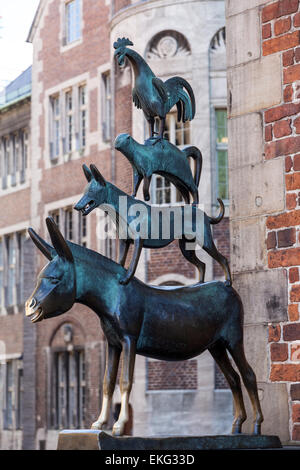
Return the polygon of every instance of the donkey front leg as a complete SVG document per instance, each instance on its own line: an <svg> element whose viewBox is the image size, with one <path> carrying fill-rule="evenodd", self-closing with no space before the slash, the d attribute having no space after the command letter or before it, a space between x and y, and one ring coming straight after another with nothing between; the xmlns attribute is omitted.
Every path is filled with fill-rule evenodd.
<svg viewBox="0 0 300 470"><path fill-rule="evenodd" d="M101 412L97 420L92 424L91 429L101 429L104 424L108 422L111 402L112 397L115 387L116 380L121 350L107 343L106 354L106 366L103 385L103 396L102 407Z"/></svg>
<svg viewBox="0 0 300 470"><path fill-rule="evenodd" d="M119 416L118 421L114 424L112 432L114 436L120 436L124 434L125 425L129 418L129 396L131 391L133 378L135 360L136 350L136 340L126 335L123 342L123 357L121 374L120 379L121 403L121 407Z"/></svg>

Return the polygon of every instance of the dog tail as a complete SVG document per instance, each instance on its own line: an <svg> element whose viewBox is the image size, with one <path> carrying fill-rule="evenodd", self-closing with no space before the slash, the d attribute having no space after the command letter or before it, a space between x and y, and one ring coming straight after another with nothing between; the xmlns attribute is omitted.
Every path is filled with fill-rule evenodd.
<svg viewBox="0 0 300 470"><path fill-rule="evenodd" d="M219 215L216 217L215 218L209 217L209 220L210 224L214 225L219 223L223 218L225 213L225 209L223 201L219 198L217 199L221 207Z"/></svg>
<svg viewBox="0 0 300 470"><path fill-rule="evenodd" d="M199 186L200 177L201 177L203 159L202 158L202 154L200 150L196 147L194 146L190 146L183 149L183 150L186 155L187 158L192 157L196 163L194 178L194 181L197 187Z"/></svg>

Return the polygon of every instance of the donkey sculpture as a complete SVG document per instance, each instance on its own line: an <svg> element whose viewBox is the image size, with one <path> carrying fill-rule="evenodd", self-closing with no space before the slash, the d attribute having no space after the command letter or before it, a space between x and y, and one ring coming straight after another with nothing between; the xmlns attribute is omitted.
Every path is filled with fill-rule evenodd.
<svg viewBox="0 0 300 470"><path fill-rule="evenodd" d="M124 268L111 260L87 248L65 241L53 219L47 217L46 222L53 247L46 242L30 228L29 234L36 245L50 261L39 274L36 288L26 303L26 315L34 323L60 315L69 310L75 302L83 304L95 311L99 318L107 341L106 369L103 385L103 401L100 415L91 428L101 429L108 419L111 401L114 390L121 352L123 356L123 364L120 378L121 408L119 417L113 428L113 435L122 435L128 418L128 403L132 384L136 354L157 359L171 361L186 360L209 350L223 372L233 393L235 413L232 429L232 433L240 433L246 417L239 375L233 368L227 354L228 350L237 366L251 400L254 414L253 433L260 434L263 418L259 401L255 374L245 358L243 343L243 307L239 296L233 288L219 281L215 281L186 287L159 287L148 286L135 278L126 287L118 282L124 275Z"/></svg>
<svg viewBox="0 0 300 470"><path fill-rule="evenodd" d="M183 206L170 208L168 226L171 231L164 237L163 220L152 220L153 210L151 206L126 194L113 184L106 181L95 165L91 164L90 169L83 164L83 171L89 183L86 188L83 196L77 203L74 208L86 216L94 209L99 206L108 212L124 237L119 239L120 245L120 264L124 267L130 244L134 244L134 250L131 262L126 275L120 282L126 284L131 280L135 273L141 252L143 247L154 249L165 247L178 237L179 247L184 257L198 269L200 282L204 282L205 270L205 264L195 255L195 249L187 248L186 242L193 239L211 256L220 264L223 269L227 284L232 284L231 275L228 261L216 248L212 236L211 225L219 223L224 215L224 205L221 199L217 199L221 206L220 214L215 218L209 216L195 206L190 206L190 212ZM133 227L134 216L130 215L131 210L139 205L139 210L144 209L142 223L147 229L144 237ZM174 213L179 208L178 214L182 221L181 226L181 232L176 234L176 218ZM120 202L120 197L125 198L128 210L125 215L121 213ZM154 225L158 225L158 237L152 237Z"/></svg>

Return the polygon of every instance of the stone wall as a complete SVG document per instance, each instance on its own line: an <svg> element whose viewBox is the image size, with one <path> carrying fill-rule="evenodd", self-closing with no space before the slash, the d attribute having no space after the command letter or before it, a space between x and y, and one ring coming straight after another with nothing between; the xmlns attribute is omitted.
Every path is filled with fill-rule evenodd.
<svg viewBox="0 0 300 470"><path fill-rule="evenodd" d="M297 154L299 150L297 115L299 108L297 93L297 82L299 75L297 62L299 41L299 0L283 0L275 2L256 0L238 2L227 0L227 42L229 129L229 173L231 200L231 227L232 246L231 255L235 286L240 293L245 306L245 333L246 353L256 372L265 421L263 425L263 432L269 434L279 434L283 441L299 440L299 387L300 373L296 342L300 339L297 288L299 281L299 260L298 211Z"/></svg>

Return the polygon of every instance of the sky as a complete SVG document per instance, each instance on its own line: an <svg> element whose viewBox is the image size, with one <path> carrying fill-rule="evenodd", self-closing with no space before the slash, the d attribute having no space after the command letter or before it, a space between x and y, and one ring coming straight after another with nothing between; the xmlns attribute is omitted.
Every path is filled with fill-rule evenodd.
<svg viewBox="0 0 300 470"><path fill-rule="evenodd" d="M32 45L26 42L27 37L36 11L40 0L0 0L0 90L25 70L32 64Z"/></svg>

